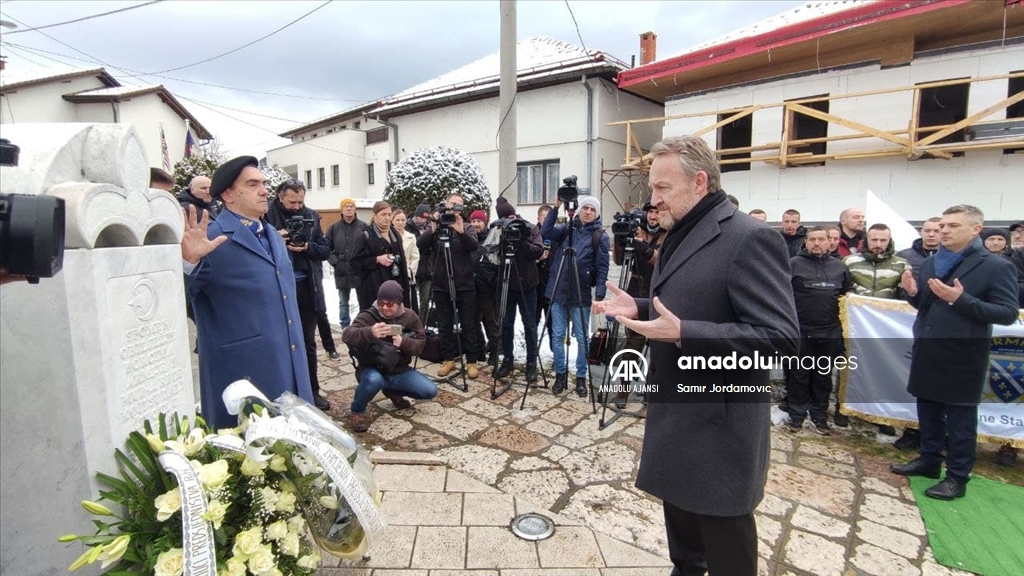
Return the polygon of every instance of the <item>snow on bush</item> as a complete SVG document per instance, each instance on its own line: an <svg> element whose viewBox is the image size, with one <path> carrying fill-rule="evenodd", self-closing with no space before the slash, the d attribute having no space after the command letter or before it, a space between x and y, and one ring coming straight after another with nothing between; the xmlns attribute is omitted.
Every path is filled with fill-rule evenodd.
<svg viewBox="0 0 1024 576"><path fill-rule="evenodd" d="M391 170L385 190L384 200L393 206L400 207L409 214L413 213L418 204L427 203L433 208L451 194L457 192L465 199L465 220L471 211L478 209L489 211L491 199L482 170L469 154L450 147L432 147L419 150L398 162Z"/></svg>

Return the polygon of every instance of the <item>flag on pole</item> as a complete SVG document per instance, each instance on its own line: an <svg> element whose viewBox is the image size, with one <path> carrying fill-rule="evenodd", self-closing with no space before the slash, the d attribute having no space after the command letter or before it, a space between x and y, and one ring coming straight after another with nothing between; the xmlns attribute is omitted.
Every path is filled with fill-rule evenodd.
<svg viewBox="0 0 1024 576"><path fill-rule="evenodd" d="M192 155L192 149L194 142L190 128L188 119L186 121L186 135L184 155L185 158L190 158Z"/></svg>
<svg viewBox="0 0 1024 576"><path fill-rule="evenodd" d="M159 125L160 129L161 146L162 152L163 169L169 173L171 172L171 167L168 147L163 126L161 122Z"/></svg>

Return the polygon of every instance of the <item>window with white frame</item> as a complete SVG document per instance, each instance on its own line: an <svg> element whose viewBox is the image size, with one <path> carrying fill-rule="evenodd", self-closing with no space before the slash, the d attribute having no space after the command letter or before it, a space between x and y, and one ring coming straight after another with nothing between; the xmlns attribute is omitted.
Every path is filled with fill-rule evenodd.
<svg viewBox="0 0 1024 576"><path fill-rule="evenodd" d="M313 187L312 172L311 170L306 170L305 173L305 180L306 188L308 189L312 189Z"/></svg>
<svg viewBox="0 0 1024 576"><path fill-rule="evenodd" d="M517 165L518 195L517 204L531 204L554 203L560 181L560 160L544 160L520 163Z"/></svg>

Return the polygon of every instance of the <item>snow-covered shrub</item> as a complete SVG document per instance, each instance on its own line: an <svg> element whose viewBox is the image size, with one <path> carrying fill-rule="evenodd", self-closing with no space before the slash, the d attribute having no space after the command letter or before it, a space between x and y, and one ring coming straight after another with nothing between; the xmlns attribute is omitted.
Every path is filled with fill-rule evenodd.
<svg viewBox="0 0 1024 576"><path fill-rule="evenodd" d="M489 211L491 199L482 170L469 154L450 147L432 147L419 150L401 160L390 171L383 199L393 206L400 207L409 214L413 213L418 204L427 203L433 208L451 194L457 192L465 199L465 220L471 211L478 209Z"/></svg>

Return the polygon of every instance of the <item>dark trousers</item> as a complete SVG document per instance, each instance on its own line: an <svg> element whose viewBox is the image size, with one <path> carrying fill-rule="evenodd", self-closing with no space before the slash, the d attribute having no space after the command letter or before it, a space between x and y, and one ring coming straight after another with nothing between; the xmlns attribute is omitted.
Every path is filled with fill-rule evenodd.
<svg viewBox="0 0 1024 576"><path fill-rule="evenodd" d="M523 320L526 340L526 359L528 367L536 364L538 356L538 340L536 314L536 302L537 292L535 287L521 293L509 290L507 294L505 313L501 330L502 349L505 362L511 362L514 358L514 330L517 307Z"/></svg>
<svg viewBox="0 0 1024 576"><path fill-rule="evenodd" d="M326 310L316 313L316 322L321 342L324 348L328 353L337 352L336 344L333 338L332 332L328 316Z"/></svg>
<svg viewBox="0 0 1024 576"><path fill-rule="evenodd" d="M317 314L315 310L314 297L311 287L311 280L307 279L296 281L296 296L304 340L311 387L315 398L319 393L319 384L317 374L316 343L317 323Z"/></svg>
<svg viewBox="0 0 1024 576"><path fill-rule="evenodd" d="M498 323L498 312L496 298L493 293L493 287L485 290L478 289L477 294L477 298L483 330L483 335L486 336L486 352L491 355L496 360L499 347L499 341L500 333ZM477 330L477 336L481 343L483 342L478 325Z"/></svg>
<svg viewBox="0 0 1024 576"><path fill-rule="evenodd" d="M962 483L967 482L976 460L978 405L957 405L918 399L917 404L918 419L920 427L920 456L926 463L938 466L944 461L941 453L944 447L947 451L946 464L946 476Z"/></svg>
<svg viewBox="0 0 1024 576"><path fill-rule="evenodd" d="M674 567L669 576L702 576L706 573L710 576L754 576L757 572L757 541L756 526L753 513L729 517L703 515L685 511L667 502L663 502L669 551Z"/></svg>
<svg viewBox="0 0 1024 576"><path fill-rule="evenodd" d="M800 362L807 363L802 366L792 366L786 371L788 411L793 422L800 423L809 414L812 421L817 422L827 421L827 412L830 394L832 389L831 360L838 356L841 350L841 335L838 331L834 334L822 336L802 334L799 353ZM822 370L824 359L829 359L828 370ZM809 368L813 358L815 365Z"/></svg>
<svg viewBox="0 0 1024 576"><path fill-rule="evenodd" d="M466 362L473 363L479 361L482 355L482 347L477 326L480 321L475 288L456 292L456 299L461 327L463 352L466 357ZM452 337L454 333L454 312L451 299L448 293L434 290L432 294L441 342L443 360L455 360L458 356L458 342Z"/></svg>

